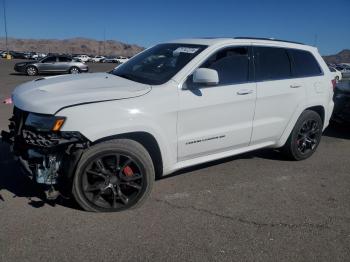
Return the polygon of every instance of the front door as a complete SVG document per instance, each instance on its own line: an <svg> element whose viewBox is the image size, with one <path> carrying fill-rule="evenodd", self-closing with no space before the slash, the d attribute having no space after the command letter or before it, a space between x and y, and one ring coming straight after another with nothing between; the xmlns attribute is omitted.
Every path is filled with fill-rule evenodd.
<svg viewBox="0 0 350 262"><path fill-rule="evenodd" d="M51 56L44 59L43 59L41 63L38 63L38 67L40 72L50 72L55 71L56 61L57 61L57 57L53 56Z"/></svg>
<svg viewBox="0 0 350 262"><path fill-rule="evenodd" d="M197 86L193 83L191 75L184 84L183 89L179 91L180 109L178 115L178 161L182 161L188 159L221 152L248 146L250 142L256 97L256 85L252 80L251 70L250 47L231 47L220 50L215 53L199 67L214 69L218 72L219 80L219 84L214 86Z"/></svg>

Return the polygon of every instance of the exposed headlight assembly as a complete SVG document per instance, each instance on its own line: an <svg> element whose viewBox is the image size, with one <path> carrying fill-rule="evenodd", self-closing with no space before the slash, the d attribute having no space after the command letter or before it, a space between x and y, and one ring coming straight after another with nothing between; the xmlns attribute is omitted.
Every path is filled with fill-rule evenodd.
<svg viewBox="0 0 350 262"><path fill-rule="evenodd" d="M30 113L27 118L25 124L26 126L31 127L37 130L38 131L55 131L55 132L60 130L64 123L66 118L64 117L40 114Z"/></svg>

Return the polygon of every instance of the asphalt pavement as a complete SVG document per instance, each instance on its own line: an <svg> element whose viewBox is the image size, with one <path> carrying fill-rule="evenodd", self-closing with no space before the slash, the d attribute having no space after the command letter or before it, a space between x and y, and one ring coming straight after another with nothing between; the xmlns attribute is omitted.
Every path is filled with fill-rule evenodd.
<svg viewBox="0 0 350 262"><path fill-rule="evenodd" d="M83 212L72 200L62 200L54 205L44 201L37 187L19 172L19 166L13 161L7 145L0 143L0 261L187 261L350 261L350 127L334 125L327 129L316 153L309 159L299 162L286 161L278 152L265 149L190 168L156 181L151 196L141 208L125 212L102 214ZM4 100L17 85L34 78L13 73L13 61L0 60L0 101ZM5 129L12 110L11 106L0 104L0 129ZM113 64L90 65L91 71L107 71L113 68Z"/></svg>

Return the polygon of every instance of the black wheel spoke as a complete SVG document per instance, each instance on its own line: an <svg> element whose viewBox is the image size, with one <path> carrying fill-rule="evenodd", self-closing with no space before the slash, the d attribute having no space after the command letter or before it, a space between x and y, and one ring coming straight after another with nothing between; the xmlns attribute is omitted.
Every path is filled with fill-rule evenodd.
<svg viewBox="0 0 350 262"><path fill-rule="evenodd" d="M92 202L96 204L101 198L102 200L101 193L102 192L99 192L93 196L92 201Z"/></svg>
<svg viewBox="0 0 350 262"><path fill-rule="evenodd" d="M115 166L116 170L119 170L120 168L120 155L118 154L114 157L116 158L115 161Z"/></svg>
<svg viewBox="0 0 350 262"><path fill-rule="evenodd" d="M103 183L96 183L92 185L87 185L85 189L86 192L90 192L99 191L103 188Z"/></svg>
<svg viewBox="0 0 350 262"><path fill-rule="evenodd" d="M100 177L104 179L106 179L106 176L104 174L97 172L96 172L92 170L87 170L86 173L96 176Z"/></svg>
<svg viewBox="0 0 350 262"><path fill-rule="evenodd" d="M119 184L124 185L137 189L138 190L141 190L142 186L134 182L130 182L132 181L128 182L123 182Z"/></svg>
<svg viewBox="0 0 350 262"><path fill-rule="evenodd" d="M128 204L129 200L127 196L123 194L119 186L117 186L117 193L119 198L123 203L124 205Z"/></svg>
<svg viewBox="0 0 350 262"><path fill-rule="evenodd" d="M97 165L98 170L104 174L107 174L107 170L104 164L102 159L99 159L95 161L96 167Z"/></svg>
<svg viewBox="0 0 350 262"><path fill-rule="evenodd" d="M118 198L118 194L115 188L112 189L113 195L113 200L112 204L113 208L117 208L118 204L117 202Z"/></svg>

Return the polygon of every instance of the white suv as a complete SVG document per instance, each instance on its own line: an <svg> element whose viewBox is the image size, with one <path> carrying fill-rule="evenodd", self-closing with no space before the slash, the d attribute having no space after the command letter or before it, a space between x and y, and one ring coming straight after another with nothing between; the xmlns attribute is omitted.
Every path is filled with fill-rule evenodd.
<svg viewBox="0 0 350 262"><path fill-rule="evenodd" d="M109 73L100 73L41 78L18 86L11 96L15 106L9 132L2 132L2 138L12 144L14 153L39 184L45 184L48 188L46 192L49 198L55 198L58 192L64 193L71 192L83 209L91 211L119 211L140 205L149 194L155 177L169 174L179 169L265 147L280 149L292 160L302 160L312 155L319 144L323 130L327 127L333 108L333 90L334 78L316 48L302 44L270 39L240 38L207 39L188 39L159 44L144 51Z"/></svg>

